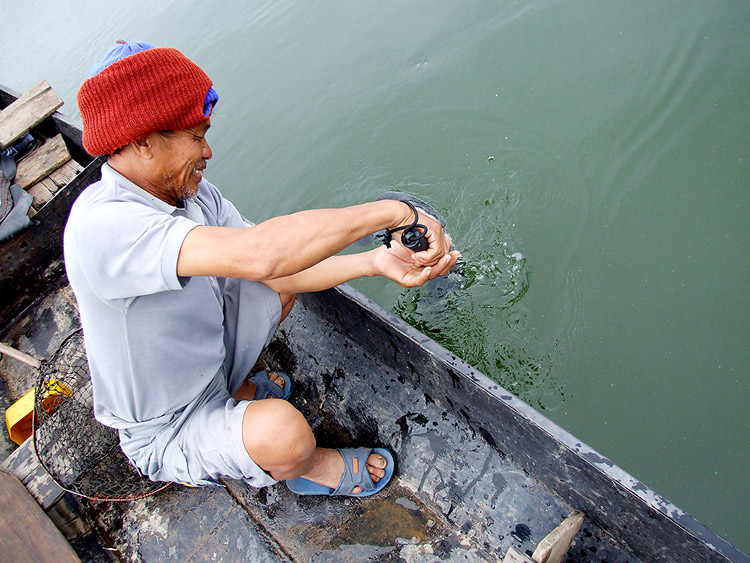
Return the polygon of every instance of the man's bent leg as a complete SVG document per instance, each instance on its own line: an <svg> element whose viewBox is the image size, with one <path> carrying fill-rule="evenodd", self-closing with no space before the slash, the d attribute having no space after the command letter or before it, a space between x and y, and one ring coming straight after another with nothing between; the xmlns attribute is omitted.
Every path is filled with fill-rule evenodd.
<svg viewBox="0 0 750 563"><path fill-rule="evenodd" d="M298 471L303 471L311 462L316 446L315 438L304 416L295 408L286 401L275 399L268 399L261 401L254 401L247 406L243 421L243 442L248 453L255 463L277 480L284 480L295 477Z"/></svg>
<svg viewBox="0 0 750 563"><path fill-rule="evenodd" d="M243 422L243 441L248 453L255 463L277 480L287 480L296 478L301 476L318 483L336 489L344 472L344 462L338 451L316 447L315 438L307 422L299 411L287 402L276 399L252 402L247 406ZM385 459L376 454L371 454L367 461L367 467L375 483L384 475ZM360 492L357 486L353 492Z"/></svg>

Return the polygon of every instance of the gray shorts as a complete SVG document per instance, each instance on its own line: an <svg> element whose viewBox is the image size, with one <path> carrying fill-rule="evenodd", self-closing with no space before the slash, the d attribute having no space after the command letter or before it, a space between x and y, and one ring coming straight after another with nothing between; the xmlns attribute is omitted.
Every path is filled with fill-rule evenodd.
<svg viewBox="0 0 750 563"><path fill-rule="evenodd" d="M231 396L240 386L252 368L262 348L269 343L279 322L281 307L278 294L269 289L251 288L252 300L245 293L250 285L241 283L233 290L232 299L225 299L225 321L233 328L225 333L227 356L225 364L202 393L183 409L124 430L120 430L120 440L123 451L137 469L153 480L179 482L197 486L217 484L219 478L241 479L258 488L277 482L255 463L245 449L242 437L243 419L249 401L236 402ZM243 316L242 302L253 305L253 312L243 311L252 318Z"/></svg>
<svg viewBox="0 0 750 563"><path fill-rule="evenodd" d="M225 383L216 378L200 398L161 427L155 434L128 431L129 436L122 448L128 456L128 449L135 449L134 456L129 456L136 466L152 480L178 482L195 486L216 485L219 478L242 479L252 486L259 487L271 485L277 482L256 464L245 449L242 437L242 422L249 401L237 402L230 396Z"/></svg>

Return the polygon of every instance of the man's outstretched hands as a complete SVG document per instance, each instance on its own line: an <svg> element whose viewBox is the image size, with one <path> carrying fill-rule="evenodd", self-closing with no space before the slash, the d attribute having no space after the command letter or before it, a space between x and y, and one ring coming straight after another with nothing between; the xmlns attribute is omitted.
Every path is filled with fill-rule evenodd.
<svg viewBox="0 0 750 563"><path fill-rule="evenodd" d="M436 266L441 259L449 252L452 244L449 236L443 232L443 227L439 221L420 209L417 222L427 228L426 239L429 245L428 250L417 252L412 254L412 259L417 265L428 266ZM407 211L398 226L411 225L414 220L414 215L406 205L402 207ZM404 231L399 231L393 235L399 242Z"/></svg>
<svg viewBox="0 0 750 563"><path fill-rule="evenodd" d="M449 252L450 244L447 240L447 248L433 249L433 241L430 242L430 249L415 254L394 240L390 249L383 246L372 251L373 263L377 274L387 278L406 288L420 286L431 279L448 274L460 256L458 251ZM439 255L436 259L430 256L435 249ZM430 263L425 264L420 262L420 258L426 258ZM441 238L435 237L435 243L442 238L442 229L440 232Z"/></svg>

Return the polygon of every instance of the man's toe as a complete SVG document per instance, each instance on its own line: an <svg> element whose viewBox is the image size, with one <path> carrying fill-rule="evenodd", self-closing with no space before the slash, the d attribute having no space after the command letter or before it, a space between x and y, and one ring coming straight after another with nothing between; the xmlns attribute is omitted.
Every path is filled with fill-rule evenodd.
<svg viewBox="0 0 750 563"><path fill-rule="evenodd" d="M368 457L367 464L367 468L374 482L376 482L385 476L385 472L384 468L386 467L387 463L386 459L379 455L373 453Z"/></svg>
<svg viewBox="0 0 750 563"><path fill-rule="evenodd" d="M379 468L381 469L385 468L387 464L387 460L382 456L376 453L373 453L368 456L367 464L375 468Z"/></svg>
<svg viewBox="0 0 750 563"><path fill-rule="evenodd" d="M277 372L270 372L268 376L270 381L276 384L283 389L285 384L285 381L284 377Z"/></svg>

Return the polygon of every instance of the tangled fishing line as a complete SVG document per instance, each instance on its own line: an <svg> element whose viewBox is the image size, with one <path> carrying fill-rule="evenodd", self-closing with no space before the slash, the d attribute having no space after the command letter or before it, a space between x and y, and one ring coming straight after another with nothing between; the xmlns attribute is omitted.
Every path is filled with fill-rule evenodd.
<svg viewBox="0 0 750 563"><path fill-rule="evenodd" d="M120 449L118 432L97 422L93 413L92 390L82 332L78 330L66 338L52 357L41 362L35 393L33 423L33 444L40 463L56 484L66 491L88 499L102 501L122 501L135 500L152 495L168 487L170 483L154 482L144 477L130 463Z"/></svg>

